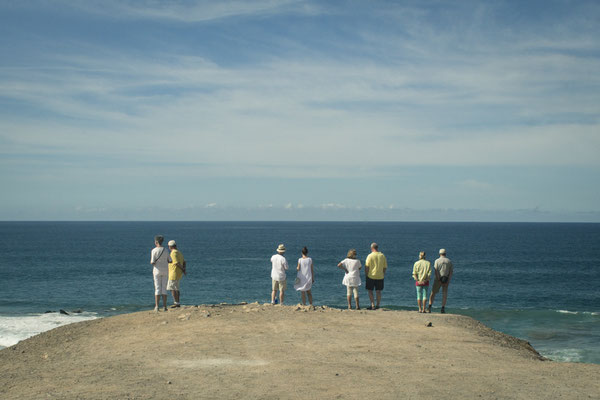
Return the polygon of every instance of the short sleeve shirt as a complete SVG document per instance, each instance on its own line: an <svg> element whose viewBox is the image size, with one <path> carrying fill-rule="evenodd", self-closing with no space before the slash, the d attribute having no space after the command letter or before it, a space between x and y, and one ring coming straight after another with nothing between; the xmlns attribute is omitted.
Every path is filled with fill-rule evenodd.
<svg viewBox="0 0 600 400"><path fill-rule="evenodd" d="M441 256L441 257L436 260L434 266L435 270L439 272L441 276L448 276L452 273L453 269L453 265L451 261L446 257Z"/></svg>
<svg viewBox="0 0 600 400"><path fill-rule="evenodd" d="M181 266L183 266L184 260L183 254L179 250L175 249L171 251L170 256L171 262L169 262L169 273L168 280L180 280L183 275L182 269L176 266L177 262Z"/></svg>
<svg viewBox="0 0 600 400"><path fill-rule="evenodd" d="M151 252L151 264L154 264L155 273L166 274L168 273L168 262L169 254L168 250L163 247L155 247Z"/></svg>
<svg viewBox="0 0 600 400"><path fill-rule="evenodd" d="M280 254L276 254L271 257L272 268L271 275L271 279L278 281L282 281L286 280L286 270L288 269L288 265L287 261L284 256Z"/></svg>
<svg viewBox="0 0 600 400"><path fill-rule="evenodd" d="M368 278L373 279L384 279L384 271L387 267L387 262L386 258L383 253L379 252L371 252L367 257L365 264L365 266L369 268Z"/></svg>

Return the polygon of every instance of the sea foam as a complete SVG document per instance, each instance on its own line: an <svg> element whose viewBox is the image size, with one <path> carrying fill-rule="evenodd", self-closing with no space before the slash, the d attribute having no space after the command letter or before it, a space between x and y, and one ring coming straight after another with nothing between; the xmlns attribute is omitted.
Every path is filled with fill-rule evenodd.
<svg viewBox="0 0 600 400"><path fill-rule="evenodd" d="M0 348L11 346L23 340L38 334L55 328L64 325L98 318L97 314L93 313L85 312L74 315L66 315L58 313L32 314L21 316L0 316Z"/></svg>

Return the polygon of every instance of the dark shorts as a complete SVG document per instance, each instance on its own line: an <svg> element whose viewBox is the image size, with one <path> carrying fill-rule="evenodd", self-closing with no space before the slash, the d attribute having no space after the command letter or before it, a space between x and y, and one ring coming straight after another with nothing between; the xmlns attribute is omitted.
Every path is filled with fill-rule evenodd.
<svg viewBox="0 0 600 400"><path fill-rule="evenodd" d="M369 290L375 290L380 291L384 289L384 279L372 279L368 277L366 279L366 289Z"/></svg>

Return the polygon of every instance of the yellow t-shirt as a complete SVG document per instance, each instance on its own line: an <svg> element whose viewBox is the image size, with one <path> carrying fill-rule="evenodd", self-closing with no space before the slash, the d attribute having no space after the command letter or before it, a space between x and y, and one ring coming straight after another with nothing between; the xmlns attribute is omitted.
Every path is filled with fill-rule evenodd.
<svg viewBox="0 0 600 400"><path fill-rule="evenodd" d="M176 264L180 264L178 265L183 268L184 258L181 252L176 249L171 251L170 256L171 262L169 262L169 269L168 280L180 280L183 274L182 269L176 266Z"/></svg>
<svg viewBox="0 0 600 400"><path fill-rule="evenodd" d="M413 270L413 277L416 281L420 282L429 281L431 274L431 265L429 261L422 259L414 263Z"/></svg>
<svg viewBox="0 0 600 400"><path fill-rule="evenodd" d="M383 253L379 252L371 252L367 257L365 265L369 268L368 278L373 279L384 279L384 271L387 267L387 262L386 258Z"/></svg>

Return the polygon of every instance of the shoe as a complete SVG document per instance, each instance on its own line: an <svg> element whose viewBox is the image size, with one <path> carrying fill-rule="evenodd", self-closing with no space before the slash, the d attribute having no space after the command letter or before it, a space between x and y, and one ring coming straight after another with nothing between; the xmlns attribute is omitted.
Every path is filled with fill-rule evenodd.
<svg viewBox="0 0 600 400"><path fill-rule="evenodd" d="M159 309L158 307L155 307L154 310L155 313L158 313Z"/></svg>
<svg viewBox="0 0 600 400"><path fill-rule="evenodd" d="M432 305L430 304L427 309L427 313L431 313L431 311Z"/></svg>
<svg viewBox="0 0 600 400"><path fill-rule="evenodd" d="M374 308L376 310L380 308L381 307L377 306Z"/></svg>
<svg viewBox="0 0 600 400"><path fill-rule="evenodd" d="M445 307L442 307L440 312L443 313L445 313Z"/></svg>
<svg viewBox="0 0 600 400"><path fill-rule="evenodd" d="M168 311L167 307L165 307L164 306L163 311Z"/></svg>
<svg viewBox="0 0 600 400"><path fill-rule="evenodd" d="M366 310L372 310L375 308L371 306L370 306L366 308L368 309Z"/></svg>
<svg viewBox="0 0 600 400"><path fill-rule="evenodd" d="M169 307L171 308L179 308L180 306L180 304L173 304L173 305Z"/></svg>

